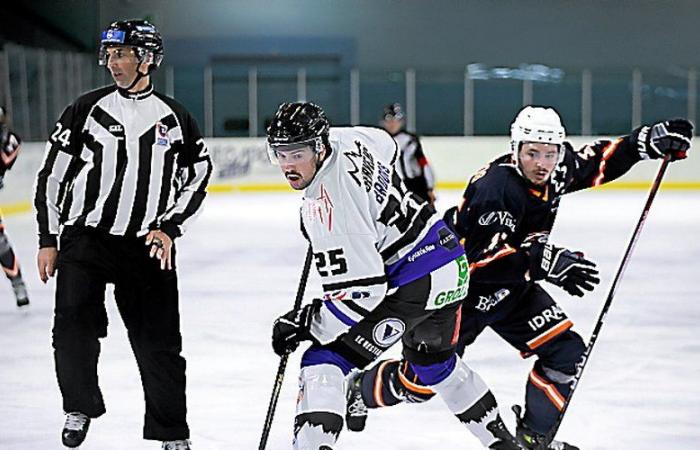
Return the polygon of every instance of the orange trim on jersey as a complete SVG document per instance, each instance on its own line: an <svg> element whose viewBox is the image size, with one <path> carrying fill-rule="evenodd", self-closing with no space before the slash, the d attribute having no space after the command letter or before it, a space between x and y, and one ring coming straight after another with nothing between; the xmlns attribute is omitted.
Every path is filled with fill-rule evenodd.
<svg viewBox="0 0 700 450"><path fill-rule="evenodd" d="M9 278L13 278L17 276L19 273L19 268L16 256L14 259L14 263L13 268L9 269L3 266L2 268Z"/></svg>
<svg viewBox="0 0 700 450"><path fill-rule="evenodd" d="M530 193L536 197L541 198L544 202L548 201L548 185L546 185L545 188L544 192L540 192L539 190L531 188L529 189Z"/></svg>
<svg viewBox="0 0 700 450"><path fill-rule="evenodd" d="M426 157L419 157L417 161L421 167L424 167L429 165L429 163Z"/></svg>
<svg viewBox="0 0 700 450"><path fill-rule="evenodd" d="M373 391L373 394L375 402L378 406L382 407L386 406L383 400L382 393L383 382L382 379L382 375L386 365L396 360L387 360L380 365L377 374Z"/></svg>
<svg viewBox="0 0 700 450"><path fill-rule="evenodd" d="M481 260L470 264L469 267L470 274L475 269L483 267L496 260L504 257L516 252L517 250L513 248L506 244L503 249L500 250L496 253L490 257Z"/></svg>
<svg viewBox="0 0 700 450"><path fill-rule="evenodd" d="M431 395L436 393L433 390L429 388L415 383L408 380L403 372L399 371L398 373L400 382L409 390L417 393L422 394Z"/></svg>
<svg viewBox="0 0 700 450"><path fill-rule="evenodd" d="M533 350L549 341L563 332L567 330L573 326L573 323L568 318L554 327L536 337L528 342L527 344L530 349Z"/></svg>
<svg viewBox="0 0 700 450"><path fill-rule="evenodd" d="M548 382L539 376L533 369L530 373L529 378L535 387L539 389L544 392L547 397L554 405L560 412L563 408L565 403L565 398L557 389L553 384Z"/></svg>
<svg viewBox="0 0 700 450"><path fill-rule="evenodd" d="M603 156L600 163L599 168L598 174L593 180L592 186L598 186L603 184L604 176L605 168L606 170L607 161L615 152L623 140L622 138L618 138L618 139L610 143L604 148L603 152Z"/></svg>

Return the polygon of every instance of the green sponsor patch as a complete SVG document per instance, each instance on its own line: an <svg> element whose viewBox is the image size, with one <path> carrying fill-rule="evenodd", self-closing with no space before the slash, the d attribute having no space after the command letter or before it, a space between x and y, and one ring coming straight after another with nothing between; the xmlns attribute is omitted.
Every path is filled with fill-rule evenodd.
<svg viewBox="0 0 700 450"><path fill-rule="evenodd" d="M440 292L435 298L433 305L436 307L441 307L457 301L459 301L466 297L467 293L469 276L468 263L466 256L462 255L454 261L458 264L458 277L457 288Z"/></svg>

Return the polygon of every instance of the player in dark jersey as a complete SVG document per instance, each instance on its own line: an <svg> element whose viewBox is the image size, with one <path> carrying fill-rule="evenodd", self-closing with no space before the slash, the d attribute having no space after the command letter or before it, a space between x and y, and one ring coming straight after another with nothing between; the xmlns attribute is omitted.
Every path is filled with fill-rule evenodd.
<svg viewBox="0 0 700 450"><path fill-rule="evenodd" d="M449 210L445 216L461 238L470 263L471 280L460 329L459 352L463 351L488 326L519 351L524 358L537 356L527 382L524 415L519 406L514 407L518 416L517 436L524 447L535 448L544 442L563 405L585 346L581 337L571 329L572 322L539 282L546 281L575 296L591 291L599 281L595 264L578 252L572 251L548 241L562 195L603 184L621 176L640 160L661 158L669 154L673 160L685 159L693 134L693 125L685 119L670 120L640 127L630 134L614 140L602 140L575 150L565 139L565 131L555 109L529 106L520 111L511 127L511 151L487 164L470 178L461 206ZM433 396L417 389L410 367L399 361L392 361L369 370L349 389L349 405L356 417L348 418L363 428L362 403L369 408L407 401L423 401ZM549 449L576 450L575 446L562 442L546 442Z"/></svg>
<svg viewBox="0 0 700 450"><path fill-rule="evenodd" d="M384 107L381 125L394 139L398 143L399 153L395 166L396 170L402 178L407 189L433 205L435 201L434 189L435 185L435 178L432 167L424 153L420 140L418 136L405 130L405 120L403 111L399 103L392 103Z"/></svg>
<svg viewBox="0 0 700 450"><path fill-rule="evenodd" d="M17 306L20 307L28 305L29 301L26 288L18 262L17 258L13 251L11 244L6 234L4 225L2 221L2 215L0 210L0 266L7 277L10 281L14 292ZM7 123L7 119L4 107L0 107L0 190L4 185L4 178L5 174L15 163L21 147L21 141L19 137L11 131Z"/></svg>

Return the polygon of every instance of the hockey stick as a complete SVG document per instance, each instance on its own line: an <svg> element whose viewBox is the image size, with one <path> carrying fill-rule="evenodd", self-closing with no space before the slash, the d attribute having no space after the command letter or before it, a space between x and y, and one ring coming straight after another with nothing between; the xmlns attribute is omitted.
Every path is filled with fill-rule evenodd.
<svg viewBox="0 0 700 450"><path fill-rule="evenodd" d="M670 155L666 155L663 160L660 166L655 179L650 189L647 200L635 229L632 235L612 284L606 300L601 311L588 344L577 367L577 372L572 382L570 390L560 411L554 426L552 427L543 443L539 445L537 450L546 450L558 431L589 358L603 324L616 292L620 281L623 275L647 217L668 165L670 161Z"/></svg>
<svg viewBox="0 0 700 450"><path fill-rule="evenodd" d="M270 400L259 446L259 450L264 450L266 446L281 389L290 352L287 352L281 357L277 373L275 377L272 394ZM298 311L301 306L310 270L312 255L312 250L310 245L307 250L304 264L297 291L293 309Z"/></svg>

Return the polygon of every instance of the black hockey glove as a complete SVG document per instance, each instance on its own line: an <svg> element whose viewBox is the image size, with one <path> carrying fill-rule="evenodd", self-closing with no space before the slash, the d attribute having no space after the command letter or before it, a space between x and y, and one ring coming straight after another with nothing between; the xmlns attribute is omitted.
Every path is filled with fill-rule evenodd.
<svg viewBox="0 0 700 450"><path fill-rule="evenodd" d="M295 351L301 341L313 339L310 334L310 329L313 316L321 308L321 300L315 299L312 303L305 305L300 309L290 311L276 319L273 325L272 336L272 346L275 353L280 356Z"/></svg>
<svg viewBox="0 0 700 450"><path fill-rule="evenodd" d="M672 119L670 120L656 123L650 126L646 125L639 128L633 133L636 138L638 150L644 159L656 159L661 158L668 154L671 154L671 161L685 159L689 150L693 136L693 124L685 119Z"/></svg>
<svg viewBox="0 0 700 450"><path fill-rule="evenodd" d="M531 269L532 279L536 280L543 279L562 288L571 295L580 296L584 296L584 290L591 292L600 281L595 263L585 258L581 252L573 252L563 248L547 243L542 248L542 255L538 266Z"/></svg>

